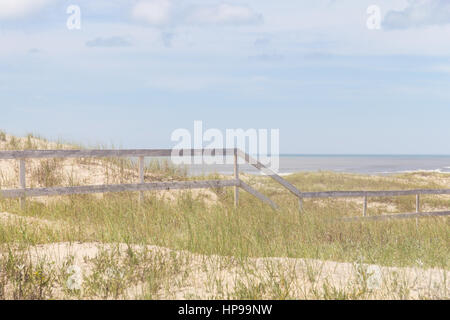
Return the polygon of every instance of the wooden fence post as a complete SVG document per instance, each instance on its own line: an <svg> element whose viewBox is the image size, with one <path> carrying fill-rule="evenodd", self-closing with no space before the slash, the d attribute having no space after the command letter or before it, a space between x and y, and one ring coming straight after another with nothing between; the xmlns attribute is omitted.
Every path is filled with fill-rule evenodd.
<svg viewBox="0 0 450 320"><path fill-rule="evenodd" d="M367 216L367 208L368 200L366 195L364 198L363 216L365 216L363 217Z"/></svg>
<svg viewBox="0 0 450 320"><path fill-rule="evenodd" d="M239 169L238 158L237 149L234 149L234 176L235 180L239 181ZM239 186L235 186L234 193L234 206L237 208L239 201Z"/></svg>
<svg viewBox="0 0 450 320"><path fill-rule="evenodd" d="M303 198L299 198L299 212L301 213L303 210Z"/></svg>
<svg viewBox="0 0 450 320"><path fill-rule="evenodd" d="M418 193L416 196L416 213L419 213L420 211L420 196ZM416 228L418 228L418 224L419 224L418 218L416 218Z"/></svg>
<svg viewBox="0 0 450 320"><path fill-rule="evenodd" d="M145 163L144 158L145 157L141 156L139 158L139 182L141 183L145 183L145 173L144 175ZM144 193L145 192L141 191L139 193L139 204L142 205L144 200Z"/></svg>
<svg viewBox="0 0 450 320"><path fill-rule="evenodd" d="M19 162L19 178L20 188L24 190L26 189L26 172L25 159L20 159ZM22 210L24 210L26 206L26 197L24 194L20 199L20 206Z"/></svg>

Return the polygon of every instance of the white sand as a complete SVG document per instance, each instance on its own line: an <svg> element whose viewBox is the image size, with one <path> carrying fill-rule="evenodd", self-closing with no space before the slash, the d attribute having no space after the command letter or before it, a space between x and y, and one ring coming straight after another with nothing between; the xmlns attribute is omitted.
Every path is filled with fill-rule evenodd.
<svg viewBox="0 0 450 320"><path fill-rule="evenodd" d="M209 256L194 254L184 251L174 251L170 249L154 246L144 246L132 245L133 250L141 250L146 249L151 253L168 257L174 254L185 262L179 274L167 280L167 285L158 292L157 298L166 299L179 299L194 298L201 299L228 298L238 287L239 283L256 285L260 283L277 283L282 286L289 279L288 297L298 299L311 298L312 290L323 291L323 285L327 284L337 290L348 290L357 286L358 272L355 264L307 259L275 258L252 258L246 259L244 264L231 257ZM374 265L362 265L375 278L367 280L375 285L372 289L374 298L381 298L398 297L396 290L408 292L406 298L417 299L423 296L441 298L448 298L449 278L449 271L438 269L433 269L382 267ZM60 266L68 257L73 256L75 265L79 266L86 278L92 271L92 264L87 261L96 257L100 251L118 248L123 255L127 249L127 244L73 243L55 243L30 247L29 252L32 261L43 259L54 262ZM141 296L146 285L142 283L128 288L128 298L135 298Z"/></svg>

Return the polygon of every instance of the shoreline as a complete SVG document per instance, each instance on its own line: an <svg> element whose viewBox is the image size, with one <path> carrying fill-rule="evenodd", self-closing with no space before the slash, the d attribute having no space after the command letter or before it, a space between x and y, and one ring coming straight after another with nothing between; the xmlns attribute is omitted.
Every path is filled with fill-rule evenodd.
<svg viewBox="0 0 450 320"><path fill-rule="evenodd" d="M326 170L322 170L308 170L288 172L278 172L277 175L284 177L297 174L304 173L309 173L328 172L336 174L352 174L372 176L386 176L402 174L432 173L439 174L450 175L450 171L443 171L439 169L433 170L407 170L403 171L383 172L360 172L352 171L354 172L346 171ZM210 172L200 172L192 173L188 172L188 176L201 176L207 174L212 174L233 175L233 171L215 171L211 170ZM253 170L249 171L244 171L241 173L256 176L261 176L265 174L263 174Z"/></svg>

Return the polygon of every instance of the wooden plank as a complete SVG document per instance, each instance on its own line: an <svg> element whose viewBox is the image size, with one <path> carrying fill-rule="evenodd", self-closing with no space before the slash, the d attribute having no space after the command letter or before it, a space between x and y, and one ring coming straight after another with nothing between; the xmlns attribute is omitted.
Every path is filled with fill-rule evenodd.
<svg viewBox="0 0 450 320"><path fill-rule="evenodd" d="M264 195L257 191L247 184L240 180L240 187L246 191L259 199L264 202L270 205L272 208L277 210L278 208L278 206L270 199Z"/></svg>
<svg viewBox="0 0 450 320"><path fill-rule="evenodd" d="M234 153L234 149L157 149L125 149L123 150L34 150L12 151L0 151L0 159L27 159L32 158L36 159L45 158L94 158L121 157L169 157L173 155L188 156L201 155L206 153L213 156L217 154L220 155L231 155Z"/></svg>
<svg viewBox="0 0 450 320"><path fill-rule="evenodd" d="M302 193L294 186L271 170L255 159L251 157L246 153L238 149L237 150L238 155L242 158L248 163L253 166L279 183L286 188L292 193L296 196L300 198L302 197Z"/></svg>
<svg viewBox="0 0 450 320"><path fill-rule="evenodd" d="M145 183L144 178L145 163L144 160L145 158L142 156L140 157L139 158L139 177L140 183Z"/></svg>
<svg viewBox="0 0 450 320"><path fill-rule="evenodd" d="M137 191L162 190L189 189L215 188L239 186L240 182L237 180L207 180L203 181L191 181L169 182L144 183L136 184L105 185L87 186L65 187L42 188L28 189L23 190L19 189L7 190L0 190L0 196L7 198L17 198L25 195L28 197L65 195L76 194L88 194L99 193Z"/></svg>
<svg viewBox="0 0 450 320"><path fill-rule="evenodd" d="M419 213L420 211L420 196L418 193L416 196L416 213Z"/></svg>
<svg viewBox="0 0 450 320"><path fill-rule="evenodd" d="M337 191L315 192L302 192L301 196L305 198L328 198L351 197L369 197L400 196L415 195L420 194L437 195L450 194L450 189L424 189L422 190L409 190L387 191Z"/></svg>
<svg viewBox="0 0 450 320"><path fill-rule="evenodd" d="M450 211L444 211L442 212L431 212L409 213L404 213L398 214L384 215L364 217L355 217L343 218L340 220L349 222L350 221L373 221L378 220L401 219L418 218L433 217L437 217L448 216L450 215Z"/></svg>
<svg viewBox="0 0 450 320"><path fill-rule="evenodd" d="M366 217L367 215L368 199L368 198L366 195L364 198L363 212L363 216Z"/></svg>
<svg viewBox="0 0 450 320"><path fill-rule="evenodd" d="M142 156L140 156L139 159L139 181L141 184L145 183L145 177L144 173L145 165L145 158ZM144 193L145 192L141 191L139 193L139 203L142 204L144 199Z"/></svg>
<svg viewBox="0 0 450 320"><path fill-rule="evenodd" d="M234 154L234 176L235 180L239 180L239 168L237 152L235 149ZM239 187L237 186L235 186L234 191L234 203L235 207L237 207L239 202Z"/></svg>
<svg viewBox="0 0 450 320"><path fill-rule="evenodd" d="M19 162L19 178L20 188L23 190L27 189L26 188L26 168L25 159L20 159ZM24 210L26 206L26 199L25 195L24 195L20 197L20 206L22 210Z"/></svg>

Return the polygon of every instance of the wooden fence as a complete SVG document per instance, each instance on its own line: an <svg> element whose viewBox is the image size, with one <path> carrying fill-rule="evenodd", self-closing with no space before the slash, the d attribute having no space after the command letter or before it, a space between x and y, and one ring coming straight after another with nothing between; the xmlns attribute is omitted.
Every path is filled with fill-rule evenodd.
<svg viewBox="0 0 450 320"><path fill-rule="evenodd" d="M237 207L239 199L239 189L241 188L276 209L279 207L271 200L239 179L239 167L238 158L246 155L236 148L234 149L189 149L179 150L163 149L119 150L35 150L13 151L0 151L0 160L8 160L15 159L19 161L19 179L20 189L0 190L0 196L4 198L20 198L22 207L24 207L26 197L100 193L115 192L135 191L139 192L139 200L142 201L143 191L158 190L193 189L211 188L234 187L234 203ZM138 157L139 170L139 182L132 184L100 185L64 187L38 188L26 188L26 170L25 159L32 159L59 158L110 158L112 157ZM145 157L196 156L203 156L234 156L234 179L230 180L210 180L190 181L160 182L146 183L144 177L145 161ZM263 165L262 168L274 178L286 184L284 180L275 173ZM248 163L254 164L247 160Z"/></svg>
<svg viewBox="0 0 450 320"><path fill-rule="evenodd" d="M356 219L372 220L395 219L400 219L450 215L450 211L434 212L420 212L420 195L450 195L450 189L430 189L387 191L336 191L314 192L302 192L290 183L251 156L239 149L232 149L186 149L180 150L162 149L104 150L36 150L14 151L0 151L0 159L15 159L19 161L19 177L20 189L0 190L0 196L6 198L20 198L23 207L26 197L117 192L132 191L139 192L139 201L143 201L143 191L159 190L192 189L234 187L234 205L238 206L240 188L276 209L279 207L270 199L239 179L239 157L280 184L299 199L299 208L302 212L303 199L315 198L363 197L363 217L343 218L347 221L352 221ZM62 158L109 158L111 157L135 157L139 159L139 182L132 184L103 185L64 187L40 188L27 188L25 175L26 169L24 159ZM207 180L193 181L159 182L146 183L144 177L145 157L170 157L173 156L234 156L234 180ZM407 196L408 195L416 195L416 212L375 216L367 216L368 198L373 197Z"/></svg>
<svg viewBox="0 0 450 320"><path fill-rule="evenodd" d="M255 159L240 150L237 150L237 154L262 172L271 177L282 185L299 199L299 210L302 211L303 207L303 199L314 198L336 198L359 197L363 197L363 213L362 217L343 218L344 221L365 220L376 220L399 219L446 216L450 215L450 211L434 212L420 212L420 195L450 195L450 189L431 189L409 190L385 191L337 191L315 192L301 192L294 186L279 176L275 174L269 169ZM416 213L407 213L384 215L367 217L368 202L368 197L380 197L403 196L409 195L416 195Z"/></svg>
<svg viewBox="0 0 450 320"><path fill-rule="evenodd" d="M420 205L420 195L450 195L450 189L420 189L416 190L376 191L337 191L315 192L302 192L302 198L346 198L363 197L363 208L362 217L343 218L345 221L364 220L369 220L367 221L375 220L398 219L414 218L446 216L450 215L450 211L432 212L421 212ZM412 213L406 213L385 215L373 216L367 216L368 204L368 197L384 197L405 196L414 195L416 196L416 212Z"/></svg>

